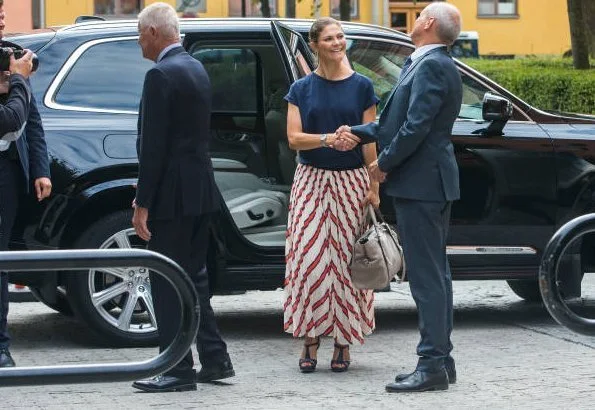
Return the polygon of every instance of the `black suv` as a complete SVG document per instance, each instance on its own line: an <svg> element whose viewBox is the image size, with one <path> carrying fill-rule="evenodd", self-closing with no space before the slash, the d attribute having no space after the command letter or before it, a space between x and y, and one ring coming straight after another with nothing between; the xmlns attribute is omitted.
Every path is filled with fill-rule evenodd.
<svg viewBox="0 0 595 410"><path fill-rule="evenodd" d="M38 33L11 37L12 41L37 52L41 66L31 81L44 123L52 166L53 195L41 205L31 202L22 206L12 245L13 249L118 248L144 246L131 229L131 208L137 172L135 144L137 112L144 75L152 63L143 59L137 44L137 21L88 22ZM457 62L464 84L463 106L452 136L460 170L462 198L454 204L449 244L449 259L455 279L508 279L512 290L525 299L537 298L536 274L541 251L557 227L572 217L595 210L595 117L549 113L535 109L469 67ZM305 41L311 21L255 19L191 19L180 22L184 45L188 52L204 64L213 84L213 107L211 155L224 209L209 255L211 280L215 291L281 288L284 272L284 248L288 198L296 164L296 153L288 147L286 135L286 104L283 99L291 83L312 70L314 59ZM51 274L11 273L10 281L28 285L41 301L63 313L74 312L113 344L139 344L155 342L156 332L152 303L139 286L150 286L145 268L97 269L82 275L56 271ZM402 33L376 26L345 23L349 60L355 70L372 79L382 108L400 73L403 62L414 49L408 37ZM490 124L483 115L486 92L502 95L511 109L509 121L492 122L492 130L504 126L503 133L482 131ZM595 255L587 241L575 251L580 263L573 265L580 276ZM384 200L381 208L387 219L395 221L390 201Z"/></svg>

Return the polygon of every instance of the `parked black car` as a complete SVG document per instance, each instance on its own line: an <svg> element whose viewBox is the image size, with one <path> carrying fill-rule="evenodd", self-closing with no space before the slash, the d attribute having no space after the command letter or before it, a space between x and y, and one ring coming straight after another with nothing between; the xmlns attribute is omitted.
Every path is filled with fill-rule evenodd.
<svg viewBox="0 0 595 410"><path fill-rule="evenodd" d="M462 198L454 205L448 252L455 279L507 279L514 292L526 299L538 298L536 279L540 253L556 228L572 217L595 210L595 117L545 112L532 107L466 65L457 63L464 81L464 102L452 136L460 169ZM117 248L144 246L131 229L131 204L137 172L135 144L137 113L144 74L152 62L143 59L137 41L137 21L88 22L33 34L14 36L11 40L37 52L41 65L31 81L44 123L52 163L53 195L41 205L32 202L22 207L12 245L14 249ZM211 153L225 211L217 227L209 256L211 278L216 291L277 288L282 286L287 202L293 177L296 153L288 147L286 135L286 105L283 99L291 82L313 69L314 59L304 40L312 21L253 19L189 19L180 23L186 49L204 64L214 85ZM112 344L139 344L155 342L156 330L151 301L139 289L140 284L150 286L145 268L91 270L86 274L55 272L49 274L11 273L10 281L29 285L40 301L64 313L74 312ZM383 106L407 56L414 50L409 38L402 33L376 26L345 23L349 60L355 70L371 78ZM480 132L491 124L482 117L490 108L483 103L487 92L503 95L505 104L496 107L511 107L510 121L505 112L496 115L491 123L496 132ZM586 240L571 264L579 276L595 256ZM382 210L389 221L395 221L389 200L383 200Z"/></svg>

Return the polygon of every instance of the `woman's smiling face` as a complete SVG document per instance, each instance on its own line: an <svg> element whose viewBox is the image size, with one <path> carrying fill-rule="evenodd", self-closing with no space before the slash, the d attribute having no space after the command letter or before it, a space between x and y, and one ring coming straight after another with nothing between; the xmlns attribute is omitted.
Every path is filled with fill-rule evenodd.
<svg viewBox="0 0 595 410"><path fill-rule="evenodd" d="M345 35L341 27L336 24L330 24L324 28L320 34L316 43L313 43L313 48L317 51L319 60L328 61L341 61L344 59L346 50L346 40Z"/></svg>

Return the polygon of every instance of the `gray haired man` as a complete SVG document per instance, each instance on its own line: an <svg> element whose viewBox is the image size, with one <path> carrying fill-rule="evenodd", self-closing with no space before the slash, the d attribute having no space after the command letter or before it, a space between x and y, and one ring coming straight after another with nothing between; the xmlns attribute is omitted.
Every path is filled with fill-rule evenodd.
<svg viewBox="0 0 595 410"><path fill-rule="evenodd" d="M351 127L342 127L339 131L352 133L361 138L373 138L378 140L380 151L377 161L369 166L370 177L385 183L385 192L392 197L396 213L397 227L402 240L411 290L418 309L421 338L417 348L418 363L415 372L397 376L394 382L385 386L388 392L443 390L456 381L455 365L451 353L453 347L450 338L453 322L453 309L451 276L446 253L446 242L452 201L459 199L459 174L450 135L462 103L462 86L460 74L446 48L457 39L461 26L461 16L455 6L438 1L426 7L419 16L410 35L416 49L404 66L400 78L377 123Z"/></svg>
<svg viewBox="0 0 595 410"><path fill-rule="evenodd" d="M196 382L209 382L233 376L235 373L224 342L219 332L210 302L208 275L205 267L210 227L213 216L219 209L219 197L208 152L210 138L211 88L208 76L202 64L188 54L180 44L178 18L174 9L166 3L153 3L139 14L139 42L144 57L157 63L146 73L139 115L137 148L139 159L139 174L132 223L138 235L148 242L148 249L161 253L179 263L192 280L199 297L200 309L200 322L197 338L197 350L202 367L199 373L195 373L192 352L188 351L185 358L164 374L149 380L136 381L132 387L149 392L162 392L196 390ZM180 324L180 308L175 291L166 279L151 272L151 289L159 333L160 352L164 350L172 343Z"/></svg>

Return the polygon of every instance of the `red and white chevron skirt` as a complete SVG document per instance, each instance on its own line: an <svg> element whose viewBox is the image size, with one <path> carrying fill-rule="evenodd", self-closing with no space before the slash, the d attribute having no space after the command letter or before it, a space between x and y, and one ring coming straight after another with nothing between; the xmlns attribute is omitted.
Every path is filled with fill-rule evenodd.
<svg viewBox="0 0 595 410"><path fill-rule="evenodd" d="M364 213L362 205L369 186L369 178L366 168L342 171L325 170L306 165L298 164L291 192L285 253L286 259L284 321L284 330L296 337L332 336L341 344L363 343L365 335L371 334L375 327L373 300L375 295L372 290L357 290L352 285L349 265L355 240L359 236Z"/></svg>

